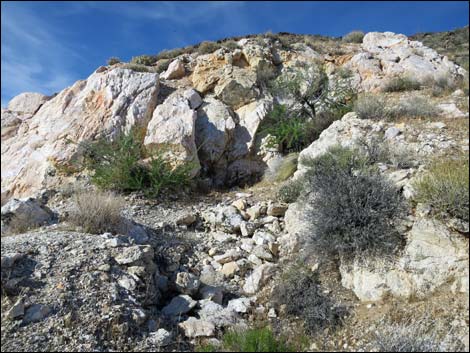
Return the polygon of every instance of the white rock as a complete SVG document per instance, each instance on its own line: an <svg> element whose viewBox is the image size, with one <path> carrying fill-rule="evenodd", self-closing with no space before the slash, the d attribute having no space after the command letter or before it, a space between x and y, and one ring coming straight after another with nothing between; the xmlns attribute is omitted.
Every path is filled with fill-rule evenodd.
<svg viewBox="0 0 470 353"><path fill-rule="evenodd" d="M263 264L256 268L249 277L246 278L244 288L243 286L243 291L248 294L254 294L260 290L261 288L271 276L275 265L269 264Z"/></svg>
<svg viewBox="0 0 470 353"><path fill-rule="evenodd" d="M191 295L196 294L199 288L200 284L200 282L198 278L194 275L190 273L186 272L179 272L176 277L175 283L177 289L180 293L185 294Z"/></svg>
<svg viewBox="0 0 470 353"><path fill-rule="evenodd" d="M185 76L185 67L183 61L179 59L175 59L177 60L172 61L165 72L161 75L162 78L166 80L179 79Z"/></svg>
<svg viewBox="0 0 470 353"><path fill-rule="evenodd" d="M210 337L215 335L216 328L214 324L203 320L194 318L195 317L190 317L189 319L179 324L178 326L183 329L185 336L190 338L203 337Z"/></svg>
<svg viewBox="0 0 470 353"><path fill-rule="evenodd" d="M172 343L172 339L173 337L172 333L162 328L160 329L159 329L155 332L151 332L149 335L148 340L154 345L158 347L164 347L169 345Z"/></svg>

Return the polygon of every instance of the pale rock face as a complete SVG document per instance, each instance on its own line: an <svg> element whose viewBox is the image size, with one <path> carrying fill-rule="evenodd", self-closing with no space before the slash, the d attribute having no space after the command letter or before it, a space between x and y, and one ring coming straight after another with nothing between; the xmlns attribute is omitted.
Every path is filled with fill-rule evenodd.
<svg viewBox="0 0 470 353"><path fill-rule="evenodd" d="M469 293L468 272L469 261L468 252L468 240L459 234L451 232L441 223L435 220L423 218L416 221L408 235L408 242L403 254L399 259L397 267L390 264L376 262L370 265L348 264L342 263L340 269L342 276L342 284L347 288L352 289L359 299L365 301L375 301L383 299L387 295L408 298L413 295L420 296L425 296L439 289L449 290L453 292Z"/></svg>
<svg viewBox="0 0 470 353"><path fill-rule="evenodd" d="M162 78L166 80L178 79L184 77L185 73L185 67L183 61L177 59L173 61L172 61L165 72L161 75Z"/></svg>
<svg viewBox="0 0 470 353"><path fill-rule="evenodd" d="M221 99L226 104L236 109L254 100L259 95L259 91L256 87L257 76L255 71L233 67L232 66L230 74L224 77L219 81L214 89L214 92L217 98Z"/></svg>
<svg viewBox="0 0 470 353"><path fill-rule="evenodd" d="M213 164L219 161L227 148L233 134L236 124L233 117L233 114L229 107L217 99L211 98L206 98L197 113L196 128L196 143L199 149L199 159L205 164Z"/></svg>
<svg viewBox="0 0 470 353"><path fill-rule="evenodd" d="M147 127L147 132L144 141L144 145L150 149L154 148L163 151L168 159L172 160L175 164L182 163L193 163L194 165L191 174L192 176L196 175L200 168L195 139L195 125L197 114L195 110L190 108L189 101L182 93L178 91L171 95L161 104L157 106Z"/></svg>
<svg viewBox="0 0 470 353"><path fill-rule="evenodd" d="M25 114L29 114L32 115L37 112L40 107L50 98L42 94L38 93L25 92L20 94L16 96L9 102L8 106L8 110Z"/></svg>
<svg viewBox="0 0 470 353"><path fill-rule="evenodd" d="M136 125L146 125L155 107L158 91L158 75L151 73L140 73L125 69L117 68L99 73L93 73L87 80L79 81L42 105L38 112L31 118L21 124L16 134L6 140L2 139L2 156L1 161L2 195L15 196L30 195L42 188L46 180L46 171L52 163L66 163L77 153L77 144L82 141L96 138L100 134L112 138ZM76 143L67 143L68 139Z"/></svg>
<svg viewBox="0 0 470 353"><path fill-rule="evenodd" d="M362 80L361 85L364 90L374 90L381 89L388 79L398 76L407 76L415 79L421 82L429 78L436 79L443 76L447 76L455 78L465 74L465 70L449 61L447 57L440 55L434 50L424 46L421 42L413 41L409 40L405 35L388 32L381 33L377 32L370 32L365 35L362 45L363 52L356 54L345 66L358 72Z"/></svg>
<svg viewBox="0 0 470 353"><path fill-rule="evenodd" d="M251 103L250 103L237 109L236 113L239 118L239 123L234 132L234 140L228 157L233 160L243 157L254 151L256 136L256 134L261 123L271 109L273 103L271 98L264 98Z"/></svg>

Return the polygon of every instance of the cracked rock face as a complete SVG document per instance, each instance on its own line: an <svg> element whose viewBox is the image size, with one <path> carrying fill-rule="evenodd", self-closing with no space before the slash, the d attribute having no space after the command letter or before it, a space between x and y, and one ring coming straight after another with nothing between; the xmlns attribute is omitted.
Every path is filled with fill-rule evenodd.
<svg viewBox="0 0 470 353"><path fill-rule="evenodd" d="M1 176L2 180L2 195L17 196L30 195L42 188L46 182L46 172L48 168L57 164L66 164L73 158L81 141L95 138L101 134L112 138L136 125L146 125L155 107L158 90L158 75L151 73L141 73L119 68L93 73L88 79L79 81L42 105L38 112L29 119L22 121L15 135L2 140ZM21 99L15 98L11 107L33 110L32 104L20 103Z"/></svg>

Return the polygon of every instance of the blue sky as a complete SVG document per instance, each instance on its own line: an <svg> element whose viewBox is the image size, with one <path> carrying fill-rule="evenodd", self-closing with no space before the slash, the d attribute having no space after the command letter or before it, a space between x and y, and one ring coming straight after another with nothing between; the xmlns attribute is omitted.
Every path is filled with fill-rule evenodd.
<svg viewBox="0 0 470 353"><path fill-rule="evenodd" d="M162 50L194 44L204 40L215 40L231 36L265 32L269 30L275 33L280 31L305 34L316 34L339 36L356 29L367 31L392 31L409 35L417 32L450 30L468 24L468 2L443 1L439 2L299 2L292 1L278 2L234 1L180 2L146 2L142 1L102 2L77 1L73 2L27 2L1 1L1 105L5 106L12 97L24 91L29 91L50 94L60 91L77 80L86 78L97 67L105 63L110 56L118 56L124 61L141 54L155 54Z"/></svg>

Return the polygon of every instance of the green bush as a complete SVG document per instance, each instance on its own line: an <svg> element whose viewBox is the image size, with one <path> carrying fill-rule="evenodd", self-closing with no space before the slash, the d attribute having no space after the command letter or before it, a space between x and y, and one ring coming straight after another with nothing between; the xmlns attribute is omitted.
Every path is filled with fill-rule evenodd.
<svg viewBox="0 0 470 353"><path fill-rule="evenodd" d="M273 292L273 301L278 305L285 305L286 314L292 317L298 317L303 320L305 329L309 334L313 334L328 327L334 327L341 323L342 319L346 314L347 310L333 302L330 296L324 294L316 274L305 268L294 267L285 273L284 278Z"/></svg>
<svg viewBox="0 0 470 353"><path fill-rule="evenodd" d="M136 64L148 66L153 65L157 60L155 56L143 55L139 56L137 56L132 58L131 60L131 64Z"/></svg>
<svg viewBox="0 0 470 353"><path fill-rule="evenodd" d="M225 333L222 339L222 351L237 352L296 352L295 348L287 344L285 340L276 338L271 330L267 328L254 329L250 329L242 331L229 331ZM209 345L199 349L198 351L204 351L209 352L218 350L214 347Z"/></svg>
<svg viewBox="0 0 470 353"><path fill-rule="evenodd" d="M158 61L155 67L155 72L160 73L165 72L168 68L171 62L171 60L169 59L162 59Z"/></svg>
<svg viewBox="0 0 470 353"><path fill-rule="evenodd" d="M443 216L448 215L459 218L467 222L469 221L469 162L468 157L463 157L458 159L452 160L436 161L431 164L427 173L414 184L417 193L416 200L431 205L435 212Z"/></svg>
<svg viewBox="0 0 470 353"><path fill-rule="evenodd" d="M121 62L122 61L118 58L116 57L112 57L108 59L107 64L108 65L114 65Z"/></svg>
<svg viewBox="0 0 470 353"><path fill-rule="evenodd" d="M155 56L155 61L161 60L164 59L170 60L175 58L180 55L191 51L191 47L188 47L184 48L180 48L169 50L163 50L160 52Z"/></svg>
<svg viewBox="0 0 470 353"><path fill-rule="evenodd" d="M368 162L370 165L378 163L382 163L388 165L401 169L410 168L416 166L417 156L415 152L409 148L399 145L390 143L389 141L377 137L373 137L369 140L361 139L358 142L360 148L367 158Z"/></svg>
<svg viewBox="0 0 470 353"><path fill-rule="evenodd" d="M412 78L403 76L399 76L391 79L386 83L383 89L386 92L401 92L415 90L419 90L421 87L421 83L416 80Z"/></svg>
<svg viewBox="0 0 470 353"><path fill-rule="evenodd" d="M311 125L311 119L309 122L308 118L301 117L288 114L287 106L283 105L275 105L272 111L267 116L262 127L261 131L265 133L273 136L272 145L280 145L282 151L299 151L306 147L312 141L309 135L309 125Z"/></svg>
<svg viewBox="0 0 470 353"><path fill-rule="evenodd" d="M236 42L232 40L230 40L223 42L222 45L227 48L231 50L239 49L240 47L237 42Z"/></svg>
<svg viewBox="0 0 470 353"><path fill-rule="evenodd" d="M109 141L103 138L91 143L83 144L85 161L86 166L93 171L92 182L100 188L127 192L140 190L151 196L157 196L163 188L171 188L176 189L189 184L191 165L185 164L174 167L163 156L163 150L152 151L150 161L145 164L141 162L149 154L142 146L143 131L134 128L129 134L123 134L114 141Z"/></svg>
<svg viewBox="0 0 470 353"><path fill-rule="evenodd" d="M362 31L352 31L342 37L342 41L344 42L351 43L362 43L365 33Z"/></svg>
<svg viewBox="0 0 470 353"><path fill-rule="evenodd" d="M311 190L309 214L312 238L315 248L324 253L329 254L339 253L346 255L353 255L366 252L372 255L392 254L402 244L403 238L395 231L394 222L404 215L405 205L398 189L371 167L368 158L357 151L340 147L330 148L327 153L317 158L303 162L308 168L306 175L306 187Z"/></svg>

